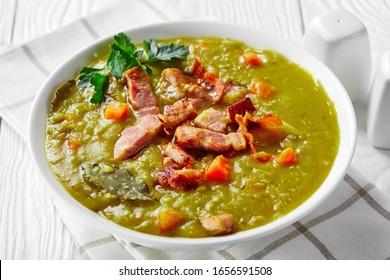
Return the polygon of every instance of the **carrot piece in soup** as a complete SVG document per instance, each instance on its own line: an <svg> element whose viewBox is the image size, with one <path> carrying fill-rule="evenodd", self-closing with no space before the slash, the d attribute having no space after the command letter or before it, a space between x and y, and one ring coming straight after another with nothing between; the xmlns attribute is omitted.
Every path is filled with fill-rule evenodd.
<svg viewBox="0 0 390 280"><path fill-rule="evenodd" d="M65 147L67 151L74 151L78 150L81 145L80 141L76 138L72 136L68 136L64 143L64 146L62 147Z"/></svg>
<svg viewBox="0 0 390 280"><path fill-rule="evenodd" d="M279 164L287 166L288 165L292 165L297 163L297 158L295 153L293 149L291 148L285 148L287 149L283 150L277 158L276 160Z"/></svg>
<svg viewBox="0 0 390 280"><path fill-rule="evenodd" d="M249 66L254 67L261 66L261 61L259 57L258 57L256 53L252 52L245 52L242 56L244 62Z"/></svg>
<svg viewBox="0 0 390 280"><path fill-rule="evenodd" d="M128 108L129 110L127 103L109 103L105 109L104 114L105 118L108 119L113 119L119 121L123 121L127 118L128 112Z"/></svg>
<svg viewBox="0 0 390 280"><path fill-rule="evenodd" d="M183 219L183 217L181 213L176 210L171 209L163 210L159 212L159 227L160 231L165 231L174 229Z"/></svg>
<svg viewBox="0 0 390 280"><path fill-rule="evenodd" d="M281 119L278 117L271 114L267 114L257 119L256 122L258 122L262 128L266 128L275 127L281 126L283 124Z"/></svg>
<svg viewBox="0 0 390 280"><path fill-rule="evenodd" d="M250 86L250 91L258 95L263 99L267 99L273 96L277 92L276 88L265 82L257 78L253 80Z"/></svg>
<svg viewBox="0 0 390 280"><path fill-rule="evenodd" d="M227 160L223 155L219 155L212 161L207 169L206 174L208 180L211 180L221 182L225 182L229 180L230 175L231 171L231 167L228 161Z"/></svg>

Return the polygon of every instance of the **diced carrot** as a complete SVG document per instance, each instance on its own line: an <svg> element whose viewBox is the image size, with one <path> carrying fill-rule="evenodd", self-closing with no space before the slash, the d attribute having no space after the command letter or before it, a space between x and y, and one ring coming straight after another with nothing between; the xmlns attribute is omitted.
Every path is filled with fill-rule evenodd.
<svg viewBox="0 0 390 280"><path fill-rule="evenodd" d="M119 121L124 121L127 117L129 109L128 104L126 103L109 103L105 109L104 114L105 118L107 119L111 119Z"/></svg>
<svg viewBox="0 0 390 280"><path fill-rule="evenodd" d="M272 155L266 152L262 151L255 153L251 155L254 159L260 162L264 163L269 161L272 157Z"/></svg>
<svg viewBox="0 0 390 280"><path fill-rule="evenodd" d="M176 210L171 209L167 209L159 212L159 227L160 231L165 231L174 229L183 219L183 217L181 213Z"/></svg>
<svg viewBox="0 0 390 280"><path fill-rule="evenodd" d="M243 60L247 65L252 67L256 67L261 65L261 61L257 54L253 52L245 52L242 56Z"/></svg>
<svg viewBox="0 0 390 280"><path fill-rule="evenodd" d="M229 162L227 160L223 155L219 155L212 161L207 169L206 174L208 180L211 180L221 182L225 182L229 180L231 169Z"/></svg>
<svg viewBox="0 0 390 280"><path fill-rule="evenodd" d="M64 143L65 148L69 151L74 151L78 150L78 149L81 145L80 141L76 138L72 136L68 136Z"/></svg>
<svg viewBox="0 0 390 280"><path fill-rule="evenodd" d="M250 91L253 93L257 94L263 99L267 99L271 97L277 92L276 88L261 80L257 78L253 80L250 86Z"/></svg>
<svg viewBox="0 0 390 280"><path fill-rule="evenodd" d="M263 116L258 119L257 118L257 122L261 125L262 128L277 127L282 125L283 124L281 119L278 117L271 114L268 114Z"/></svg>
<svg viewBox="0 0 390 280"><path fill-rule="evenodd" d="M200 49L209 45L209 42L207 41L200 41L195 47L199 49L200 47Z"/></svg>
<svg viewBox="0 0 390 280"><path fill-rule="evenodd" d="M291 148L286 148L286 149L282 151L276 160L279 164L284 165L292 165L297 163L297 158L295 153L293 149Z"/></svg>

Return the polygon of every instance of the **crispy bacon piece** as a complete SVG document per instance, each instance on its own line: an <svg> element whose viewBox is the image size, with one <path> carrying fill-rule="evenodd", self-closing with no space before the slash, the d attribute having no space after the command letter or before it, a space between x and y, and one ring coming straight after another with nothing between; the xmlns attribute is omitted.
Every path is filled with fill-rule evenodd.
<svg viewBox="0 0 390 280"><path fill-rule="evenodd" d="M201 223L204 229L211 235L218 235L230 233L232 231L234 222L234 216L231 214L223 214L219 215L213 216L201 220Z"/></svg>
<svg viewBox="0 0 390 280"><path fill-rule="evenodd" d="M163 154L167 157L171 158L172 159L181 166L190 167L196 162L196 159L176 145L170 142L165 149Z"/></svg>
<svg viewBox="0 0 390 280"><path fill-rule="evenodd" d="M252 113L256 110L250 98L246 97L244 99L228 107L227 107L226 111L229 117L232 122L235 121L235 117L236 115L240 115L244 116L246 112Z"/></svg>
<svg viewBox="0 0 390 280"><path fill-rule="evenodd" d="M122 160L133 156L142 150L146 146L150 143L153 138L159 133L162 128L162 124L157 115L147 115L137 124L133 126L127 128L123 130L120 137L115 144L114 151L114 158L117 160Z"/></svg>
<svg viewBox="0 0 390 280"><path fill-rule="evenodd" d="M161 89L166 92L174 92L176 96L177 100L185 97L194 98L199 97L206 96L210 90L202 86L197 83L198 79L192 76L184 74L180 69L174 68L167 68L162 71L161 76L160 85L161 83Z"/></svg>
<svg viewBox="0 0 390 280"><path fill-rule="evenodd" d="M248 132L248 126L249 122L256 123L259 127L264 128L277 127L282 125L283 124L282 120L278 117L271 115L273 114L268 114L261 117L254 117L251 113L247 112L246 112L244 118L243 116L239 114L235 115L235 119L237 123L238 125L239 123L239 129L238 131L244 135L248 142L251 152L252 153L256 153L257 151L256 147L254 145L254 138L252 134L253 133Z"/></svg>
<svg viewBox="0 0 390 280"><path fill-rule="evenodd" d="M152 91L150 80L149 76L139 67L133 67L124 74L125 79L126 79L129 92L128 98L134 110L138 111L140 115L144 116L150 114L159 114L159 109L157 106L157 101Z"/></svg>
<svg viewBox="0 0 390 280"><path fill-rule="evenodd" d="M178 145L182 148L200 149L213 152L218 152L220 153L232 150L238 151L246 148L246 142L244 136L240 133L230 133L227 135L220 133L215 132L205 129L187 126L179 126L176 130L175 135Z"/></svg>
<svg viewBox="0 0 390 280"><path fill-rule="evenodd" d="M200 114L200 115L196 117L194 121L195 125L199 127L208 129L216 132L225 133L227 128L227 126L230 122L229 118L223 113L216 110L212 108L209 109L204 111Z"/></svg>
<svg viewBox="0 0 390 280"><path fill-rule="evenodd" d="M177 170L171 167L167 167L161 170L157 170L154 174L157 181L160 185L177 189L184 190L188 190L194 188L198 186L200 182L204 181L206 179L205 170L203 169L185 169Z"/></svg>
<svg viewBox="0 0 390 280"><path fill-rule="evenodd" d="M194 77L199 78L204 78L204 76L206 72L205 68L203 64L199 58L197 57L195 57L194 61L191 67L191 72Z"/></svg>
<svg viewBox="0 0 390 280"><path fill-rule="evenodd" d="M219 80L214 84L216 85L205 83L203 77L199 79L196 77L184 74L180 69L174 68L167 68L162 71L160 85L161 83L161 89L166 92L174 92L178 99L178 100L182 98L187 97L195 109L198 110L204 107L213 105L217 103L222 98L223 94L223 84Z"/></svg>
<svg viewBox="0 0 390 280"><path fill-rule="evenodd" d="M254 145L254 138L252 134L248 132L248 131L247 127L248 123L246 118L239 114L238 114L236 115L235 116L235 120L239 126L239 130L238 131L243 134L246 139L248 144L251 151L251 153L256 153L257 151L256 147ZM250 113L245 113L248 114Z"/></svg>
<svg viewBox="0 0 390 280"><path fill-rule="evenodd" d="M170 129L185 122L185 121L190 120L194 118L198 115L192 104L192 103L187 100L179 100L172 105L167 107L164 116L163 114L159 114L159 116L160 120L164 123L164 127L168 129Z"/></svg>

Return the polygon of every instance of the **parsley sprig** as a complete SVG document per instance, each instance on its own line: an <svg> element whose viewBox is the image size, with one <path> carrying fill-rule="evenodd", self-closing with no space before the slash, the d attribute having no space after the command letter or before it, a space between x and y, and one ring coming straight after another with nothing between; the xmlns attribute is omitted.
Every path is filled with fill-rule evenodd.
<svg viewBox="0 0 390 280"><path fill-rule="evenodd" d="M110 46L110 53L104 68L95 68L85 67L80 71L79 80L77 86L81 88L91 85L94 87L94 92L89 102L96 104L103 102L105 99L105 92L108 86L108 80L109 71L117 79L121 79L125 70L138 66L144 70L148 75L152 75L152 69L145 64L160 61L170 61L173 59L185 59L187 55L187 46L175 44L159 44L153 39L144 42L143 49L139 49L132 43L130 38L125 33L120 33L114 36L114 41Z"/></svg>

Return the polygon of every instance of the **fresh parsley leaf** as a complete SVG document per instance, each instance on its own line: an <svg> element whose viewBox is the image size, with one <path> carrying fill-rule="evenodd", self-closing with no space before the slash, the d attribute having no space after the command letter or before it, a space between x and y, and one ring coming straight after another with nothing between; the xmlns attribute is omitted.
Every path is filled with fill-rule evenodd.
<svg viewBox="0 0 390 280"><path fill-rule="evenodd" d="M109 79L107 72L111 72L116 79L121 79L125 70L138 66L144 70L149 75L153 74L152 69L145 64L157 61L169 61L173 59L185 59L187 55L187 50L186 46L172 43L170 44L159 44L154 40L144 41L144 49L138 49L131 41L131 38L122 32L114 36L114 41L110 46L110 53L104 68L93 68L85 67L80 71L79 80L77 86L80 87L86 87L90 85L94 85L94 93L89 102L96 104L105 101L105 92L107 88ZM147 59L144 59L144 53Z"/></svg>
<svg viewBox="0 0 390 280"><path fill-rule="evenodd" d="M114 36L114 41L117 46L125 53L132 55L136 49L136 46L132 43L130 38L125 34L123 32Z"/></svg>
<svg viewBox="0 0 390 280"><path fill-rule="evenodd" d="M94 68L84 67L80 72L79 80L77 86L81 88L88 86L90 83L90 79L97 73L103 70L103 69Z"/></svg>
<svg viewBox="0 0 390 280"><path fill-rule="evenodd" d="M148 58L147 59L144 63L150 62L161 61L169 61L175 58L180 59L185 59L187 55L187 50L186 46L172 43L170 44L162 44L158 45L156 41L152 39L148 41L144 41L144 49L146 54Z"/></svg>
<svg viewBox="0 0 390 280"><path fill-rule="evenodd" d="M127 63L127 61L125 57L123 56L119 50L112 50L108 58L107 62L107 66L108 68L112 73L116 79L121 79L124 71L126 67Z"/></svg>
<svg viewBox="0 0 390 280"><path fill-rule="evenodd" d="M96 73L91 77L90 82L94 87L95 92L90 100L91 103L96 104L103 102L105 99L105 91L108 84L108 76L97 73Z"/></svg>

